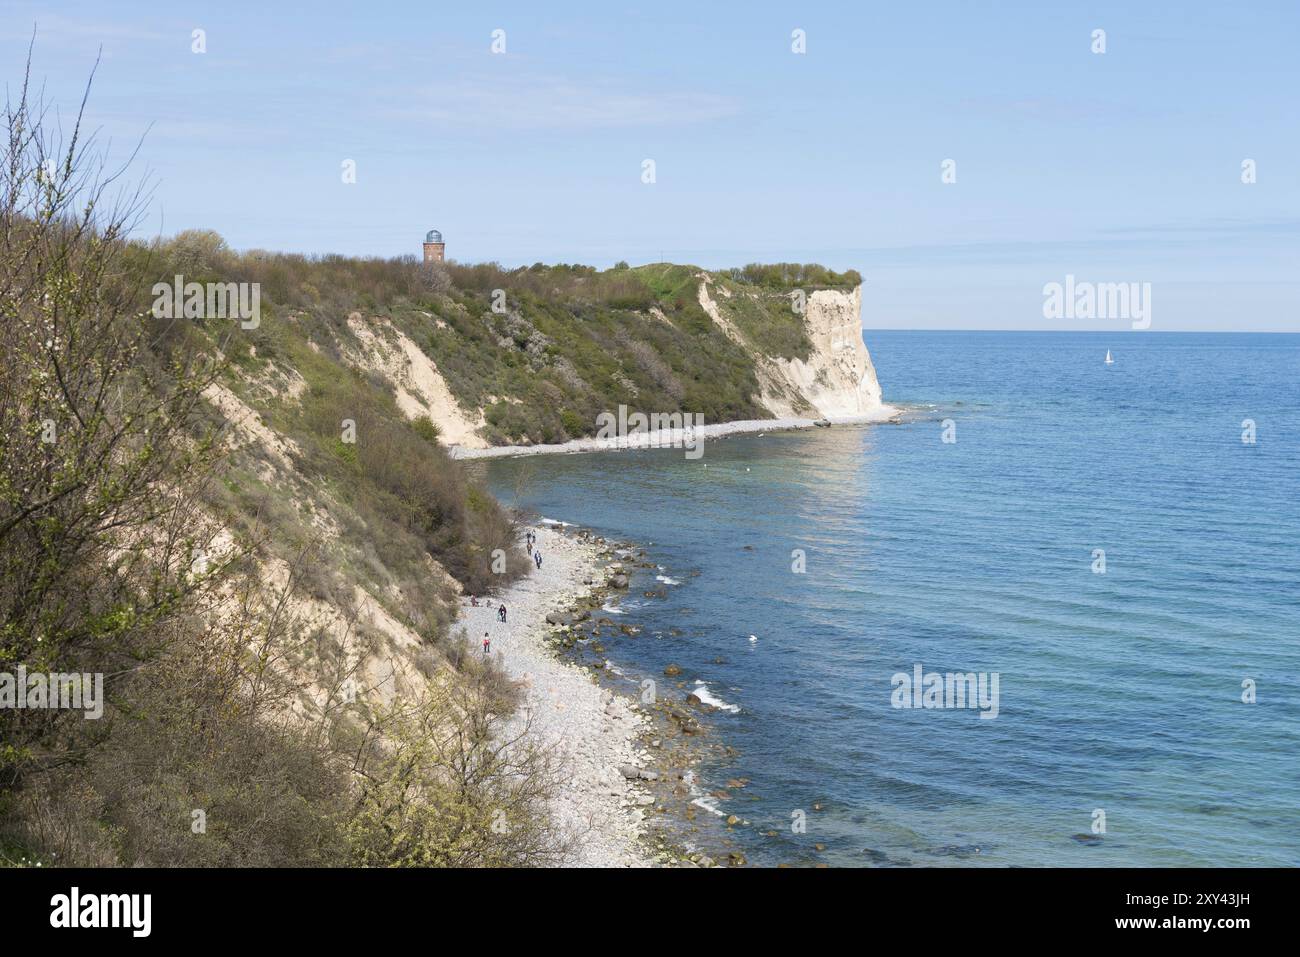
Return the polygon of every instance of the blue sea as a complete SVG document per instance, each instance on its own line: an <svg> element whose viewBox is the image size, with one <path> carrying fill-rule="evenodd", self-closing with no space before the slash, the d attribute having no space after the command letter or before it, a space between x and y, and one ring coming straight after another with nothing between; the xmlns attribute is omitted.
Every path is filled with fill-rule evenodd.
<svg viewBox="0 0 1300 957"><path fill-rule="evenodd" d="M866 338L887 400L908 408L902 424L737 437L709 443L698 461L672 449L492 461L478 464L502 500L644 545L657 569L637 579L625 602L644 633L605 641L609 660L631 676L656 676L664 693L684 694L701 683L726 706L705 719L735 755L713 759L699 770L703 792L747 778L719 808L748 822L731 833L753 864L920 866L1223 866L1300 865L1300 335L871 332ZM998 675L997 709L896 707L895 678L922 672ZM661 675L668 663L681 665L684 690ZM667 598L643 598L641 590L662 585ZM1243 442L1243 420L1254 422L1255 442Z"/></svg>

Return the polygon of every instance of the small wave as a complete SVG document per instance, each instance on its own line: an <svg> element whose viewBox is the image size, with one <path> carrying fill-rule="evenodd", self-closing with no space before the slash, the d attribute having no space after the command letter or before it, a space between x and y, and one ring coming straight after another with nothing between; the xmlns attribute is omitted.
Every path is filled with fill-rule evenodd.
<svg viewBox="0 0 1300 957"><path fill-rule="evenodd" d="M657 575L656 580L669 585L677 585L681 584L681 581L666 575Z"/></svg>
<svg viewBox="0 0 1300 957"><path fill-rule="evenodd" d="M697 680L693 693L704 704L721 710L725 710L734 713L739 713L741 709L738 705L730 704L712 694L705 682Z"/></svg>
<svg viewBox="0 0 1300 957"><path fill-rule="evenodd" d="M572 523L544 517L540 520L542 524L550 526L568 527L572 527Z"/></svg>
<svg viewBox="0 0 1300 957"><path fill-rule="evenodd" d="M688 770L683 776L683 781L687 786L692 797L691 804L702 808L718 817L723 817L724 813L718 806L718 799L702 791L697 785L694 771Z"/></svg>
<svg viewBox="0 0 1300 957"><path fill-rule="evenodd" d="M724 813L717 805L717 799L707 795L692 799L691 804L698 806L713 814L718 817L723 817Z"/></svg>
<svg viewBox="0 0 1300 957"><path fill-rule="evenodd" d="M601 605L601 610L609 614L618 615L627 614L624 610L616 606L611 606L608 602Z"/></svg>

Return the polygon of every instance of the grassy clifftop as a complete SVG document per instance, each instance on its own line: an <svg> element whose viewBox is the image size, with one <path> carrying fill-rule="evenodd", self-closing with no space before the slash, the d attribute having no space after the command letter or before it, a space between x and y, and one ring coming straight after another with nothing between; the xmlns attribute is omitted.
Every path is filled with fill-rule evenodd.
<svg viewBox="0 0 1300 957"><path fill-rule="evenodd" d="M805 360L811 348L802 317L792 306L792 294L828 289L851 291L861 280L856 272L836 273L816 265L780 264L709 273L690 265L659 264L603 270L577 265L535 266L508 270L495 264L424 266L409 259L387 260L229 252L213 234L194 234L178 239L178 256L198 278L259 282L276 318L249 338L261 360L271 360L297 336L330 355L354 337L346 324L351 313L385 320L420 347L469 417L484 416L479 433L488 444L551 443L593 434L598 414L622 404L645 411L702 413L709 422L772 417L761 401L756 356ZM700 304L699 287L704 278L732 331L731 336Z"/></svg>
<svg viewBox="0 0 1300 957"><path fill-rule="evenodd" d="M713 275L689 265L656 264L598 272L586 267L536 267L509 272L491 267L448 267L443 296L427 300L426 309L444 322L423 323L418 311L395 309L395 316L434 358L460 401L485 410L491 444L559 442L593 433L597 414L621 404L647 411L692 411L712 422L770 417L760 403L754 353L804 359L810 348L800 316L791 309L790 291L802 285L807 290L856 285L857 275L843 276L813 267L756 267ZM705 274L748 344L735 342L702 308L697 291ZM504 292L504 307L490 308L495 289Z"/></svg>

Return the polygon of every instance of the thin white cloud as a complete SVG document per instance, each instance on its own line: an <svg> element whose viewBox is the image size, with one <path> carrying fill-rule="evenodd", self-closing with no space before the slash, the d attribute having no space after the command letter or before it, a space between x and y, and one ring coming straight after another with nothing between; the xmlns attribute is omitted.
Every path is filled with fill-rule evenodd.
<svg viewBox="0 0 1300 957"><path fill-rule="evenodd" d="M515 77L474 82L463 81L420 91L417 103L390 111L395 116L428 120L454 127L486 127L502 129L538 130L683 125L711 122L738 114L740 105L730 97L706 93L661 90L648 83L643 89L617 89L597 81L580 84L557 78Z"/></svg>
<svg viewBox="0 0 1300 957"><path fill-rule="evenodd" d="M32 14L31 23L35 28L38 47L46 40L72 39L83 40L87 38L99 41L117 40L151 42L178 38L188 44L189 30L179 31L174 35L155 30L113 21L84 19L49 13Z"/></svg>

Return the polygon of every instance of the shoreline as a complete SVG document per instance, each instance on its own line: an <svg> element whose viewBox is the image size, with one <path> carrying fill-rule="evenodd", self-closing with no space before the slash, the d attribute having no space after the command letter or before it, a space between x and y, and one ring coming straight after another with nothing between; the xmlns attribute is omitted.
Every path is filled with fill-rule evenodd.
<svg viewBox="0 0 1300 957"><path fill-rule="evenodd" d="M445 446L452 459L463 460L550 454L573 454L589 452L655 448L684 448L702 440L723 438L732 435L761 432L793 431L828 426L878 424L892 421L903 413L904 409L883 404L876 412L859 415L827 417L823 419L787 418L736 421L708 424L690 429L669 429L638 432L622 437L574 439L564 443L508 446L492 446L477 449L454 445Z"/></svg>
<svg viewBox="0 0 1300 957"><path fill-rule="evenodd" d="M602 687L584 668L559 656L548 640L552 618L589 599L607 581L596 544L540 523L534 528L544 567L513 583L498 599L484 599L477 608L462 597L460 613L452 628L465 628L472 644L480 646L484 631L490 636L491 652L505 672L523 687L524 700L514 721L530 718L539 743L555 748L564 763L566 783L556 794L552 809L558 826L577 838L566 867L650 867L662 864L646 845L646 812L656 803L643 781L626 776L621 769L646 765L638 742L651 723L631 698ZM507 607L507 623L497 622L496 606L503 601Z"/></svg>

